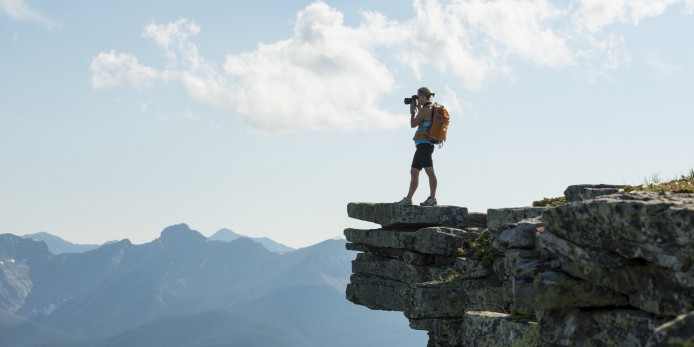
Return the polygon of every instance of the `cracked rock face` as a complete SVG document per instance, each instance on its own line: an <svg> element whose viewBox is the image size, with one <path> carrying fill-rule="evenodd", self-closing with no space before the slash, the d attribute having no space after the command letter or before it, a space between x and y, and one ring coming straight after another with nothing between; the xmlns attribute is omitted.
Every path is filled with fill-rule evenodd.
<svg viewBox="0 0 694 347"><path fill-rule="evenodd" d="M562 206L546 211L542 218L549 232L539 235L542 251L549 257L555 257L559 260L562 270L575 277L583 279L597 285L607 287L628 296L630 305L651 313L674 316L694 310L694 196L687 194L662 196L655 193L640 193L615 195L591 200L578 204Z"/></svg>
<svg viewBox="0 0 694 347"><path fill-rule="evenodd" d="M402 311L410 320L410 327L429 331L429 347L492 346L665 346L694 344L694 194L617 193L619 186L583 185L566 189L574 202L552 208L520 208L490 209L486 218L488 231L472 228L465 208L442 207L430 208L404 207L391 204L350 204L348 211L352 217L381 224L384 228L371 230L346 229L347 248L362 252L353 263L353 275L347 289L348 300L374 309Z"/></svg>

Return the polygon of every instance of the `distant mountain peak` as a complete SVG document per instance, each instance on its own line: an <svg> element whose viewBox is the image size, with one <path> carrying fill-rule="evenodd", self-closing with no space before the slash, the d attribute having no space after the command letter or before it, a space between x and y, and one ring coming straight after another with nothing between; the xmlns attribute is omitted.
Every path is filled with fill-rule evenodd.
<svg viewBox="0 0 694 347"><path fill-rule="evenodd" d="M206 237L197 231L193 230L185 223L168 226L162 231L160 237L161 241L166 242L201 242L206 240Z"/></svg>
<svg viewBox="0 0 694 347"><path fill-rule="evenodd" d="M294 249L283 244L277 242L269 238L265 237L251 237L239 234L231 230L226 228L222 228L210 237L209 240L216 241L221 241L228 242L236 240L242 238L247 238L252 240L252 241L260 244L268 250L278 253L284 253L289 252L294 250Z"/></svg>
<svg viewBox="0 0 694 347"><path fill-rule="evenodd" d="M244 236L233 231L227 228L222 228L210 237L210 240L228 241L232 241L236 239Z"/></svg>
<svg viewBox="0 0 694 347"><path fill-rule="evenodd" d="M83 253L100 247L100 245L92 244L76 244L66 240L58 236L43 231L35 233L23 235L22 238L43 242L47 245L50 252L54 254L73 253Z"/></svg>

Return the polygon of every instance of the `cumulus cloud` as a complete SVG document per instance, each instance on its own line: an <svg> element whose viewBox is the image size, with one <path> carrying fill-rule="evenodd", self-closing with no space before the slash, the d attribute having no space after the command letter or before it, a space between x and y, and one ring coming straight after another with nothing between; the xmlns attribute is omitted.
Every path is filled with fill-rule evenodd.
<svg viewBox="0 0 694 347"><path fill-rule="evenodd" d="M156 81L176 81L185 87L194 100L211 106L228 108L245 119L252 128L261 131L275 131L325 128L356 129L406 125L406 119L392 114L378 102L397 87L392 71L406 67L420 78L434 69L470 89L483 88L491 79L514 76L514 64L522 62L538 68L575 69L595 80L609 72L628 64L630 57L621 35L612 28L613 24L638 25L647 18L660 15L670 6L681 2L690 13L694 7L694 0L582 0L560 3L548 0L413 0L415 16L399 22L379 13L363 11L359 25L345 25L342 13L320 1L311 4L297 14L292 33L283 40L258 46L255 50L227 55L221 65L204 59L193 41L202 28L195 23L183 18L167 24L150 23L141 34L162 50L167 63L159 69L142 65L133 54L102 51L92 62L92 85L96 88L107 88L122 85L141 87L151 86ZM453 108L464 112L470 108L450 86L445 87Z"/></svg>
<svg viewBox="0 0 694 347"><path fill-rule="evenodd" d="M0 9L10 17L19 20L31 22L39 24L51 29L61 26L60 25L46 16L32 9L27 5L25 0L0 0Z"/></svg>
<svg viewBox="0 0 694 347"><path fill-rule="evenodd" d="M115 87L121 85L136 87L140 88L150 86L152 82L158 79L166 79L170 73L166 72L160 72L153 68L139 64L137 57L131 54L121 53L116 53L113 49L109 52L102 52L92 59L91 66L92 75L91 80L92 87L99 89Z"/></svg>
<svg viewBox="0 0 694 347"><path fill-rule="evenodd" d="M227 56L224 69L234 82L233 92L236 111L247 118L255 128L270 131L286 129L309 129L325 127L352 128L362 126L389 127L405 123L402 117L396 117L379 107L377 99L394 88L394 80L390 72L371 51L369 44L362 41L364 35L363 28L344 27L342 14L319 1L309 6L298 14L293 36L287 40L267 45L261 45L253 52Z"/></svg>

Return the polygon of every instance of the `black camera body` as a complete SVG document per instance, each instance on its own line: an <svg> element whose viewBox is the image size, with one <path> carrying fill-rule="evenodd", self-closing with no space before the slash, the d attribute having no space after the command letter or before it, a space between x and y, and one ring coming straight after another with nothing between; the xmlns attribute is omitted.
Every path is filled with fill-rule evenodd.
<svg viewBox="0 0 694 347"><path fill-rule="evenodd" d="M411 104L417 105L418 96L416 95L414 95L410 98L405 98L404 100L404 104L408 105Z"/></svg>

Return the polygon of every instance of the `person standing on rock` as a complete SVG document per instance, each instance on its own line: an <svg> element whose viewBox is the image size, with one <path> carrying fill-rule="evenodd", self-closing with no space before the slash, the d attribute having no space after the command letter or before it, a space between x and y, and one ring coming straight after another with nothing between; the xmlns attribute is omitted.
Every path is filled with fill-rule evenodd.
<svg viewBox="0 0 694 347"><path fill-rule="evenodd" d="M419 181L419 174L423 168L426 173L429 180L430 195L424 202L420 203L421 206L433 206L437 205L436 195L437 181L433 166L432 154L435 146L429 139L427 134L432 124L432 114L433 102L430 100L436 95L427 87L422 87L417 90L416 101L414 96L410 99L406 99L405 104L409 101L411 117L410 124L412 128L417 127L414 138L416 149L411 166L410 175L411 176L408 194L398 204L409 206L412 205L412 199L414 194L418 187Z"/></svg>

